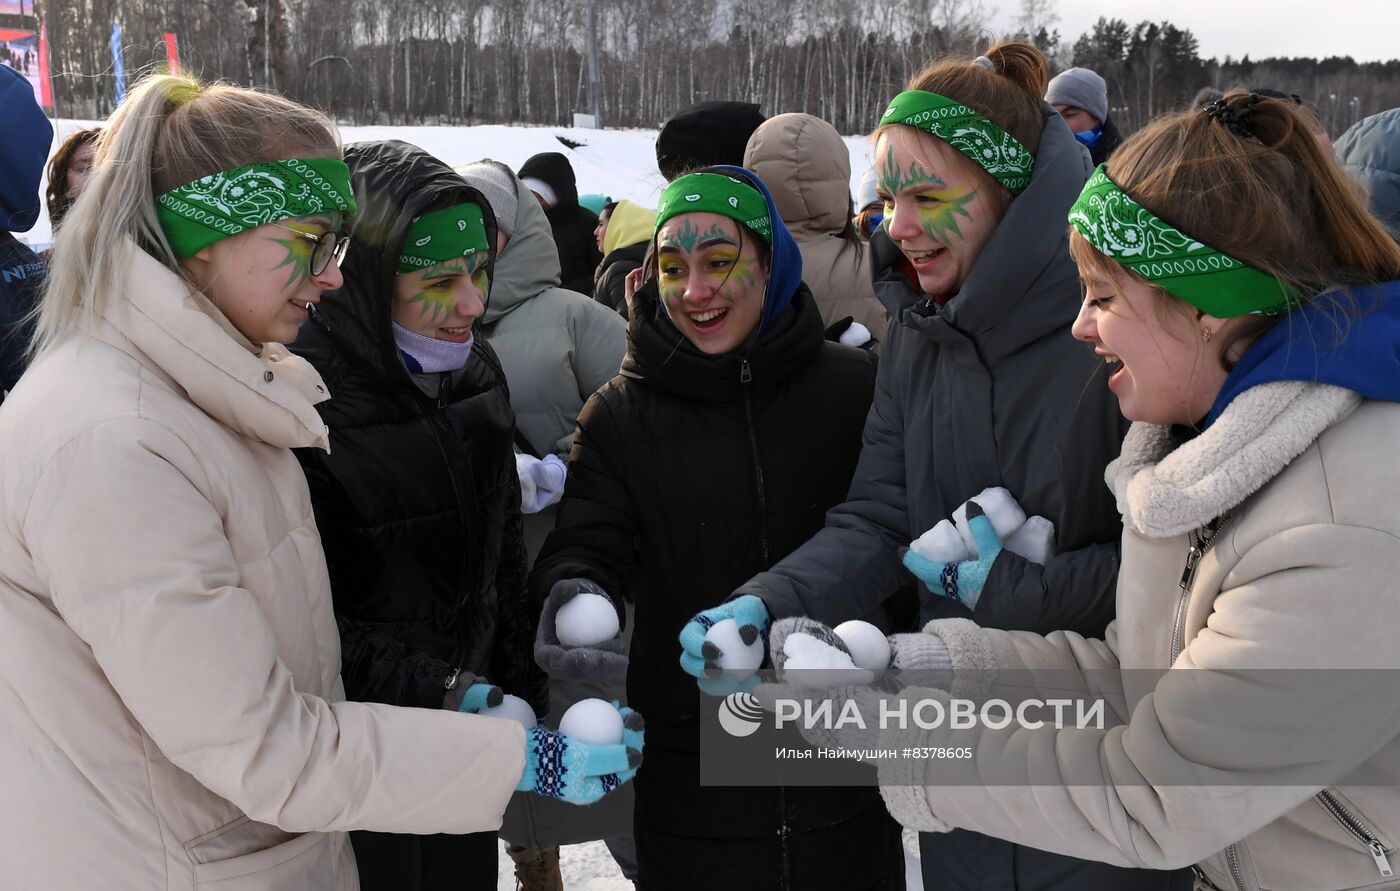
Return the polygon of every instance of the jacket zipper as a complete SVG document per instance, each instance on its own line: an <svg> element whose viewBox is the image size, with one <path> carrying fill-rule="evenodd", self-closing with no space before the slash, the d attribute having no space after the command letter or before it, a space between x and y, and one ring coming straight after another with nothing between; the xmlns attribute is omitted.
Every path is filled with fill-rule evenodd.
<svg viewBox="0 0 1400 891"><path fill-rule="evenodd" d="M465 663L467 646L458 623L458 615L472 593L473 587L468 578L471 556L477 552L476 527L467 517L465 512L471 503L464 495L462 488L470 477L470 469L456 450L450 428L442 414L447 400L447 380L443 380L437 399L428 412L437 434L440 448L447 462L452 486L457 499L466 546L463 550L461 564L461 592L452 612L448 617L447 626L454 630L457 643L454 669L444 679L444 690L451 691L457 686L459 676Z"/></svg>
<svg viewBox="0 0 1400 891"><path fill-rule="evenodd" d="M1327 790L1323 790L1315 796L1323 805L1343 826L1351 835L1365 846L1373 858L1381 877L1390 877L1394 874L1387 855L1388 851L1375 835L1371 828Z"/></svg>
<svg viewBox="0 0 1400 891"><path fill-rule="evenodd" d="M1238 891L1248 891L1244 878L1238 851L1238 844L1232 844L1226 849L1225 854L1229 870Z"/></svg>
<svg viewBox="0 0 1400 891"><path fill-rule="evenodd" d="M1224 524L1225 518L1220 518L1190 533L1190 549L1187 556L1187 561L1179 583L1180 593L1172 630L1170 663L1174 664L1184 647L1184 619L1191 588L1200 561L1218 534L1220 529Z"/></svg>
<svg viewBox="0 0 1400 891"><path fill-rule="evenodd" d="M770 565L770 546L764 477L757 437L749 386L752 381L752 371L746 356L741 361L740 380L755 474L755 481L761 524L761 551L764 569ZM779 825L778 836L780 851L780 887L787 890L791 885L788 843L789 831L784 790L781 786L777 789Z"/></svg>
<svg viewBox="0 0 1400 891"><path fill-rule="evenodd" d="M761 551L764 568L770 565L770 545L764 476L760 456L749 386L752 381L752 373L748 360L745 356L741 361L740 383L743 396L750 443L754 463L755 479L761 523Z"/></svg>

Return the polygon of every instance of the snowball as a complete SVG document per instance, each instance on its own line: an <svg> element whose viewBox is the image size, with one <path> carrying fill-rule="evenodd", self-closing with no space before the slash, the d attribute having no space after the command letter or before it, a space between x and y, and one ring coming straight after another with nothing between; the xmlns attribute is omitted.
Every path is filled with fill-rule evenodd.
<svg viewBox="0 0 1400 891"><path fill-rule="evenodd" d="M871 332L859 322L853 321L839 337L839 342L844 345L855 347L861 347L871 340Z"/></svg>
<svg viewBox="0 0 1400 891"><path fill-rule="evenodd" d="M499 706L480 710L479 714L487 717L500 718L519 721L528 731L538 723L533 709L522 699L514 695L506 694Z"/></svg>
<svg viewBox="0 0 1400 891"><path fill-rule="evenodd" d="M878 628L870 623L858 620L849 620L833 628L835 634L845 643L850 652L855 666L863 669L874 670L883 670L889 666L891 655L889 643L884 633Z"/></svg>
<svg viewBox="0 0 1400 891"><path fill-rule="evenodd" d="M1031 516L1015 533L1005 540L1006 549L1025 558L1033 563L1046 565L1055 554L1055 528L1053 522L1041 516Z"/></svg>
<svg viewBox="0 0 1400 891"><path fill-rule="evenodd" d="M761 637L756 637L753 644L747 646L741 639L736 621L732 619L725 619L715 624L706 634L706 639L720 649L721 653L719 664L720 669L750 672L756 671L762 663L764 655L764 646Z"/></svg>
<svg viewBox="0 0 1400 891"><path fill-rule="evenodd" d="M591 592L583 592L576 595L557 611L555 619L555 630L560 643L567 647L586 647L593 646L616 637L619 632L619 622L616 610L608 598Z"/></svg>
<svg viewBox="0 0 1400 891"><path fill-rule="evenodd" d="M972 555L964 544L958 530L950 520L944 519L927 531L911 544L911 549L929 561L938 563L959 562L970 559Z"/></svg>
<svg viewBox="0 0 1400 891"><path fill-rule="evenodd" d="M838 669L853 669L857 667L847 653L810 635L800 632L795 632L788 635L783 642L783 650L785 657L784 670Z"/></svg>
<svg viewBox="0 0 1400 891"><path fill-rule="evenodd" d="M559 732L572 740L588 745L605 745L622 743L623 723L619 710L604 700L591 698L582 700L570 707L564 714L559 724Z"/></svg>
<svg viewBox="0 0 1400 891"><path fill-rule="evenodd" d="M1003 543L1027 520L1024 511L1005 488L994 487L985 489L969 501L975 501L981 506ZM976 556L977 548L966 519L967 503L963 503L953 514L953 521L969 553Z"/></svg>

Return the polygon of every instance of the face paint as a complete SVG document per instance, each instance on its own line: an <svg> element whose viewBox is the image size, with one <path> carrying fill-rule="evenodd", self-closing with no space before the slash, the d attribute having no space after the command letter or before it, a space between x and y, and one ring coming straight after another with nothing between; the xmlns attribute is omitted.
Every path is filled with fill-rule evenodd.
<svg viewBox="0 0 1400 891"><path fill-rule="evenodd" d="M918 206L920 226L929 238L947 244L950 234L963 237L958 220L959 216L971 220L971 215L967 207L977 196L977 189L951 189L936 175L926 170L916 161L911 161L907 171L901 170L894 156L894 149L890 148L887 153L879 184L881 189L891 197L907 189L919 189L912 195ZM887 230L894 214L893 198L885 198L884 203L884 218L881 225Z"/></svg>
<svg viewBox="0 0 1400 891"><path fill-rule="evenodd" d="M707 242L716 241L736 246L739 244L732 235L715 223L703 231L687 219L682 221L682 225L679 230L667 232L659 246L677 248L689 253L694 251L697 245Z"/></svg>
<svg viewBox="0 0 1400 891"><path fill-rule="evenodd" d="M419 314L435 322L440 316L446 320L454 308L455 298L451 288L452 276L468 275L468 269L458 261L449 261L429 268L422 273L422 279L433 279L427 282L409 298L409 303L419 303Z"/></svg>
<svg viewBox="0 0 1400 891"><path fill-rule="evenodd" d="M883 194L893 196L909 188L919 186L927 186L932 189L941 190L946 188L944 181L934 174L926 170L916 161L911 161L907 171L902 170L896 160L894 148L889 147L878 180L878 185Z"/></svg>
<svg viewBox="0 0 1400 891"><path fill-rule="evenodd" d="M290 268L288 277L283 290L294 290L311 278L311 263L316 244L309 239L288 234L287 238L270 237L266 240L276 243L286 251L285 258L274 269Z"/></svg>

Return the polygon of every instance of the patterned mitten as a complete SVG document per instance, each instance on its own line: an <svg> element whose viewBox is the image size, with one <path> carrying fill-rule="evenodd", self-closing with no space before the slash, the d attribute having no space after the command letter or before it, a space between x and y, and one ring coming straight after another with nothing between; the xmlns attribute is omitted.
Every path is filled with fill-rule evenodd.
<svg viewBox="0 0 1400 891"><path fill-rule="evenodd" d="M641 763L644 743L644 723L640 714L629 708L619 708L624 727L622 743L607 745L587 745L539 724L526 732L525 767L517 789L576 804L592 804L634 777Z"/></svg>
<svg viewBox="0 0 1400 891"><path fill-rule="evenodd" d="M960 601L970 609L974 609L996 558L1003 549L1003 543L979 504L974 501L967 504L967 520L978 549L978 559L944 563L930 561L912 550L905 550L901 556L903 564L932 591Z"/></svg>
<svg viewBox="0 0 1400 891"><path fill-rule="evenodd" d="M738 627L739 634L744 643L749 645L761 638L766 638L771 622L771 617L763 600L753 595L742 595L720 605L698 613L680 630L679 639L682 649L680 664L685 672L696 678L700 689L710 695L722 697L737 692L750 692L758 682L756 676L737 678L730 673L721 673L718 666L723 656L722 651L712 642L706 639L707 632L716 624L727 619L733 619Z"/></svg>

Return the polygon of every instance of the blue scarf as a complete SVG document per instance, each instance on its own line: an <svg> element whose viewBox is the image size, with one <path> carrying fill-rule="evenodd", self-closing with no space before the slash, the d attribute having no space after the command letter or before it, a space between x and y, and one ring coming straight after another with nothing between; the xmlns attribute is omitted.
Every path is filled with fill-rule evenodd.
<svg viewBox="0 0 1400 891"><path fill-rule="evenodd" d="M412 373L434 373L455 371L466 365L474 342L474 331L463 344L427 337L408 330L396 323L392 323L394 339L408 370Z"/></svg>
<svg viewBox="0 0 1400 891"><path fill-rule="evenodd" d="M1074 138L1081 144L1088 148L1094 147L1100 140L1103 134L1102 127L1097 127L1091 130L1083 131L1074 133Z"/></svg>

